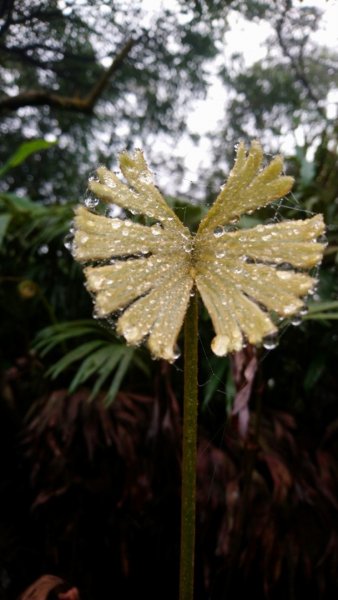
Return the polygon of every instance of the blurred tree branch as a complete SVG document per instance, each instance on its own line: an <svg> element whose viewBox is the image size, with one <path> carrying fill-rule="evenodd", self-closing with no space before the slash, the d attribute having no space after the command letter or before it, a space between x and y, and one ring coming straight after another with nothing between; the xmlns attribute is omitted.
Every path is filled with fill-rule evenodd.
<svg viewBox="0 0 338 600"><path fill-rule="evenodd" d="M12 13L14 6L14 0L3 0L3 1L0 7L0 19L3 19L3 23L1 27L0 28L0 36L4 34L10 26L12 18Z"/></svg>
<svg viewBox="0 0 338 600"><path fill-rule="evenodd" d="M284 28L289 10L291 9L291 3L287 0L283 11L281 17L277 22L276 27L277 38L281 49L285 57L290 61L290 65L295 75L306 91L310 100L313 102L320 117L326 121L326 114L320 104L320 99L314 91L306 74L306 70L304 62L304 46L308 38L304 39L302 44L300 44L298 60L290 51L287 40L284 39Z"/></svg>
<svg viewBox="0 0 338 600"><path fill-rule="evenodd" d="M48 90L38 90L26 91L13 96L6 96L0 99L0 111L7 111L16 110L22 107L29 106L48 106L52 108L58 108L85 113L91 113L113 74L120 69L122 64L128 55L135 43L135 39L129 39L120 52L116 55L108 69L106 69L87 95L85 97L73 96L66 96L54 93Z"/></svg>

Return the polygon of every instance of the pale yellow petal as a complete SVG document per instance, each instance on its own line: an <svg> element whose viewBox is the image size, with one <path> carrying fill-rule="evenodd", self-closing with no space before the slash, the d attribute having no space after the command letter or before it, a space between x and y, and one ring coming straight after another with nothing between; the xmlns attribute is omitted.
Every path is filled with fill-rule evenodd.
<svg viewBox="0 0 338 600"><path fill-rule="evenodd" d="M257 304L246 296L230 277L224 277L222 273L216 270L211 269L205 271L196 277L196 285L209 312L217 335L211 347L216 354L221 355L241 348L244 343L242 333L249 342L255 344L261 341L265 336L275 333L276 328L267 313L260 308ZM224 343L227 338L227 344Z"/></svg>
<svg viewBox="0 0 338 600"><path fill-rule="evenodd" d="M281 175L283 164L281 157L276 157L268 166L261 170L263 154L259 142L252 142L247 158L244 161L243 144L240 144L237 150L237 158L233 169L230 173L228 179L205 218L201 222L198 232L201 233L212 230L222 225L236 220L243 214L264 206L285 195L290 191L293 183L293 178Z"/></svg>
<svg viewBox="0 0 338 600"><path fill-rule="evenodd" d="M222 295L201 276L196 276L196 286L207 309L212 320L216 336L212 344L212 348L215 354L221 356L225 355L229 352L240 350L243 345L243 337L239 326L232 311L232 307L229 307L227 297Z"/></svg>
<svg viewBox="0 0 338 600"><path fill-rule="evenodd" d="M179 279L175 273L171 290L165 295L161 295L161 304L158 317L150 333L148 341L148 346L153 356L163 358L171 362L177 358L177 352L175 348L178 335L182 327L187 308L190 300L190 295L193 284L193 280L187 273L183 278Z"/></svg>
<svg viewBox="0 0 338 600"><path fill-rule="evenodd" d="M87 267L84 271L87 281L87 287L90 292L96 294L95 305L98 316L107 316L124 307L134 300L147 292L155 286L160 288L169 277L170 280L173 267L180 269L183 267L173 263L171 260L164 257L160 258L150 257L146 259L134 259L118 261L111 265L95 267Z"/></svg>
<svg viewBox="0 0 338 600"><path fill-rule="evenodd" d="M85 208L81 206L76 209L76 214L74 222L75 229L73 253L76 260L83 262L110 259L116 257L157 253L181 254L184 244L189 244L190 234L186 228L175 230L167 230L156 224L151 227L135 223L128 219L124 220L116 218L110 218L93 214Z"/></svg>
<svg viewBox="0 0 338 600"><path fill-rule="evenodd" d="M298 312L303 306L303 297L313 288L315 280L304 273L297 273L291 270L285 271L271 266L259 264L248 264L244 262L234 263L226 258L216 259L201 261L198 267L198 282L202 276L205 285L210 286L217 290L222 300L227 304L233 300L234 304L231 308L237 316L239 325L250 341L254 343L260 339L260 335L264 332L264 322L269 327L267 319L259 323L261 315L255 310L254 306L263 306L267 309L273 311L282 316L291 316ZM236 293L236 302L232 297ZM252 327L257 328L256 334Z"/></svg>
<svg viewBox="0 0 338 600"><path fill-rule="evenodd" d="M173 361L177 357L175 347L178 335L181 329L190 298L190 294L193 284L193 280L186 269L175 269L175 277L169 276L150 291L148 295L137 300L124 312L117 322L117 332L125 337L128 343L139 344L147 335L149 348L155 357Z"/></svg>
<svg viewBox="0 0 338 600"><path fill-rule="evenodd" d="M89 185L91 191L105 202L116 204L130 213L146 217L143 225L132 218L109 218L95 214L82 207L77 209L75 220L74 255L79 262L87 263L85 270L88 290L93 294L97 315L104 317L115 315L117 319L117 331L129 344L136 345L146 340L153 356L171 361L177 357L175 347L189 302L191 291L195 283L210 315L216 334L212 342L212 350L219 356L241 349L247 340L255 345L277 331L269 311L284 317L295 315L303 306L303 299L314 285L315 280L300 270L308 269L320 263L325 245L319 240L325 227L319 214L311 219L256 226L249 230L227 231L223 226L238 219L240 215L266 205L287 193L292 186L293 178L282 176L283 162L278 155L266 167L262 167L263 154L259 142L252 142L248 154L244 144L239 144L235 164L226 183L206 217L202 220L196 236L192 235L171 210L155 186L152 175L141 151L120 154L120 167L126 183L102 166L97 170L98 181L92 180Z"/></svg>
<svg viewBox="0 0 338 600"><path fill-rule="evenodd" d="M94 179L89 182L88 186L92 193L104 202L115 204L129 211L133 214L144 215L162 223L169 228L184 229L183 225L169 206L154 184L153 177L144 158L142 151L136 150L133 155L123 152L120 156L120 168L127 181L128 186L120 180L115 174L104 167L99 167L97 170L98 182Z"/></svg>
<svg viewBox="0 0 338 600"><path fill-rule="evenodd" d="M217 237L209 232L197 235L195 255L203 259L208 257L211 261L215 255L228 261L243 261L248 258L259 262L277 264L288 263L294 267L308 269L316 265L321 261L325 244L315 241L326 231L322 215L317 215L309 219L290 221L266 225L260 225L248 230L242 229L235 232L225 232Z"/></svg>
<svg viewBox="0 0 338 600"><path fill-rule="evenodd" d="M94 263L84 269L88 290L93 294L96 314L100 317L108 317L124 310L117 322L117 331L125 337L128 343L137 345L147 336L149 347L154 357L161 358L171 361L175 359L175 345L189 301L193 280L190 274L191 266L191 255L193 240L189 232L183 225L179 228L165 228L157 223L151 226L141 225L130 220L114 219L93 214L83 207L79 207L76 212L75 222L74 257L81 262ZM95 265L95 261L103 261L107 264Z"/></svg>

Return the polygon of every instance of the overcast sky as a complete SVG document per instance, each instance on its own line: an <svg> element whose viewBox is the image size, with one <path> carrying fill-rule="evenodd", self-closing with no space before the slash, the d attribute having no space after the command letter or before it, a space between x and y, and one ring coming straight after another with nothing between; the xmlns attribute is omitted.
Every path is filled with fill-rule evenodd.
<svg viewBox="0 0 338 600"><path fill-rule="evenodd" d="M194 144L185 136L178 145L174 143L166 151L182 157L187 175L186 181L182 183L181 192L188 190L191 181L197 180L198 172L206 158L210 153L210 143L204 135L216 129L219 121L223 119L226 105L226 92L221 82L215 76L211 78L210 87L206 98L195 102L187 120L188 126L191 132L202 135L199 145ZM266 53L266 41L272 32L271 26L266 22L250 23L241 16L237 11L233 11L229 19L230 27L225 37L225 51L228 55L235 52L241 53L247 66L263 58ZM317 7L324 12L319 31L313 34L313 39L322 45L338 48L338 0L300 0L294 5ZM332 93L329 99L328 116L332 117L337 114L338 93ZM294 147L294 137L290 135L283 140L280 152L289 153ZM158 10L160 4L151 0L144 0L146 6L151 10ZM162 139L158 145L164 151ZM217 60L222 60L221 55ZM166 184L170 187L169 180Z"/></svg>

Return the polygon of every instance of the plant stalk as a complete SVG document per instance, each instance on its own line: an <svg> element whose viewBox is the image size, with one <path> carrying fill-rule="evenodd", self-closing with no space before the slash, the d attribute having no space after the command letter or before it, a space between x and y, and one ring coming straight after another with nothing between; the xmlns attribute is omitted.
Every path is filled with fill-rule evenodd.
<svg viewBox="0 0 338 600"><path fill-rule="evenodd" d="M193 600L194 590L195 529L196 501L196 470L197 446L198 385L198 295L197 290L192 298L185 318L184 329L184 400L183 423L182 458L181 514L180 578L179 600Z"/></svg>

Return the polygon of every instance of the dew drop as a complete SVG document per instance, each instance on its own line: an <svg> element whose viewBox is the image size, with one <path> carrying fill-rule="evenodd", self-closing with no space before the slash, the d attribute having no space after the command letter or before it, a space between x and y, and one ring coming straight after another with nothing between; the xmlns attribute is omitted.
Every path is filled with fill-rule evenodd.
<svg viewBox="0 0 338 600"><path fill-rule="evenodd" d="M134 343L138 340L140 333L139 328L135 326L128 326L123 332L123 334L125 338L128 343Z"/></svg>
<svg viewBox="0 0 338 600"><path fill-rule="evenodd" d="M40 246L37 251L38 255L44 255L48 253L49 252L49 248L47 244L44 244Z"/></svg>
<svg viewBox="0 0 338 600"><path fill-rule="evenodd" d="M308 306L305 305L300 309L299 314L299 315L303 317L304 316L307 314L308 314L309 310Z"/></svg>
<svg viewBox="0 0 338 600"><path fill-rule="evenodd" d="M99 203L99 199L91 195L87 195L84 200L84 206L85 204L86 208L91 209L97 207Z"/></svg>
<svg viewBox="0 0 338 600"><path fill-rule="evenodd" d="M181 355L181 352L178 346L175 346L173 350L172 356L172 360L174 361L178 359Z"/></svg>
<svg viewBox="0 0 338 600"><path fill-rule="evenodd" d="M117 219L113 219L111 222L111 228L115 230L120 228L122 224L122 222L121 221Z"/></svg>
<svg viewBox="0 0 338 600"><path fill-rule="evenodd" d="M72 250L73 242L73 234L71 233L69 233L65 236L64 241L64 246L67 250L71 251Z"/></svg>
<svg viewBox="0 0 338 600"><path fill-rule="evenodd" d="M298 313L292 317L290 321L292 325L297 326L299 326L301 324L302 320L302 318L300 314Z"/></svg>
<svg viewBox="0 0 338 600"><path fill-rule="evenodd" d="M98 176L95 174L93 174L88 177L88 181L89 183L92 182L98 182L99 180Z"/></svg>
<svg viewBox="0 0 338 600"><path fill-rule="evenodd" d="M274 334L267 335L263 338L262 343L264 348L268 350L270 350L276 348L278 344L278 337L277 333L272 333Z"/></svg>
<svg viewBox="0 0 338 600"><path fill-rule="evenodd" d="M107 208L105 214L108 218L112 218L120 216L122 212L122 209L118 206L115 204L110 204Z"/></svg>
<svg viewBox="0 0 338 600"><path fill-rule="evenodd" d="M104 181L105 185L106 185L111 189L117 188L116 187L116 183L112 178L107 176L108 177L104 177Z"/></svg>
<svg viewBox="0 0 338 600"><path fill-rule="evenodd" d="M218 356L223 356L227 353L229 345L229 337L225 335L218 335L212 340L211 345L212 351Z"/></svg>
<svg viewBox="0 0 338 600"><path fill-rule="evenodd" d="M291 273L287 271L283 271L277 270L276 273L277 277L282 280L284 281L292 278L292 273Z"/></svg>
<svg viewBox="0 0 338 600"><path fill-rule="evenodd" d="M162 231L161 227L154 225L156 226L151 227L151 231L154 236L156 236L161 235Z"/></svg>
<svg viewBox="0 0 338 600"><path fill-rule="evenodd" d="M215 252L215 256L218 258L224 258L225 254L225 251L223 250L218 250Z"/></svg>
<svg viewBox="0 0 338 600"><path fill-rule="evenodd" d="M317 238L317 242L321 244L327 245L328 244L328 240L326 235L322 234L324 235L322 235Z"/></svg>
<svg viewBox="0 0 338 600"><path fill-rule="evenodd" d="M222 226L218 226L214 229L213 233L214 237L217 238L218 238L224 235L225 232L223 227Z"/></svg>
<svg viewBox="0 0 338 600"><path fill-rule="evenodd" d="M148 185L153 183L153 179L150 173L141 173L139 176L139 181L144 184Z"/></svg>
<svg viewBox="0 0 338 600"><path fill-rule="evenodd" d="M278 266L278 270L283 271L288 271L293 270L293 266L292 264L287 262L284 262L279 265Z"/></svg>
<svg viewBox="0 0 338 600"><path fill-rule="evenodd" d="M284 306L284 315L286 316L294 314L295 310L296 312L298 308L299 308L297 304L290 304Z"/></svg>

